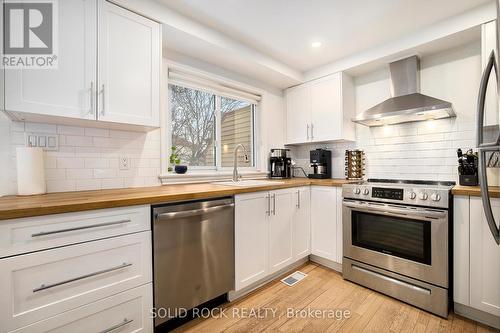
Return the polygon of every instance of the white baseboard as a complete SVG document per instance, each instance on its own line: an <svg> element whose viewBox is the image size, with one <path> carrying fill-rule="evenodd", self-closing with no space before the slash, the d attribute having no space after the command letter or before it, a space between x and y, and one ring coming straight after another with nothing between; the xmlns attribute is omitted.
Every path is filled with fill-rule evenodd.
<svg viewBox="0 0 500 333"><path fill-rule="evenodd" d="M310 261L317 263L323 266L327 267L336 271L342 273L342 264L325 258L314 255L311 254L309 257Z"/></svg>
<svg viewBox="0 0 500 333"><path fill-rule="evenodd" d="M497 329L500 329L500 317L492 315L492 314L481 311L459 303L454 302L454 312L459 315L465 317Z"/></svg>
<svg viewBox="0 0 500 333"><path fill-rule="evenodd" d="M263 286L264 285L287 273L308 262L309 260L308 256L300 259L294 263L256 282L249 286L242 289L238 291L230 291L228 294L228 298L230 302L232 302Z"/></svg>

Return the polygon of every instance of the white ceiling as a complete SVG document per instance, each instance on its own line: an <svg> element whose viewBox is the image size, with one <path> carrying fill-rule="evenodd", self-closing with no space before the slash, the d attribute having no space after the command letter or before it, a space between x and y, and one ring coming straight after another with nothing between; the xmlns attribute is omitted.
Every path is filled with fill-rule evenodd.
<svg viewBox="0 0 500 333"><path fill-rule="evenodd" d="M378 45L386 43L483 4L492 0L307 0L158 0L180 14L204 25L234 40L276 60L300 72L304 72ZM174 50L199 57L204 54L191 54L194 49L201 50L185 43L175 45ZM315 49L310 46L312 41L322 41L322 47Z"/></svg>

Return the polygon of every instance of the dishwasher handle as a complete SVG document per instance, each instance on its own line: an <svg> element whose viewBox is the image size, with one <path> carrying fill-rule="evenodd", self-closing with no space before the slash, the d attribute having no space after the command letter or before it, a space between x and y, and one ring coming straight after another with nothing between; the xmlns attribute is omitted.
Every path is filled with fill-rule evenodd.
<svg viewBox="0 0 500 333"><path fill-rule="evenodd" d="M204 214L209 213L211 213L223 210L223 209L232 208L234 207L234 203L229 204L221 205L211 207L192 210L187 211L171 212L156 214L155 218L156 220L157 221L161 219L166 219L183 218L195 216Z"/></svg>

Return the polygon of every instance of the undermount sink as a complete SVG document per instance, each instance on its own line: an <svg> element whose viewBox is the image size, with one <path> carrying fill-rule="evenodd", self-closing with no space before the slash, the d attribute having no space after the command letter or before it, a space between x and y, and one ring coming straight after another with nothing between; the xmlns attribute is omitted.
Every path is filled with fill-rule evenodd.
<svg viewBox="0 0 500 333"><path fill-rule="evenodd" d="M230 181L213 182L212 184L226 186L239 186L241 187L256 186L277 185L285 183L281 181L257 180L241 180L236 182Z"/></svg>

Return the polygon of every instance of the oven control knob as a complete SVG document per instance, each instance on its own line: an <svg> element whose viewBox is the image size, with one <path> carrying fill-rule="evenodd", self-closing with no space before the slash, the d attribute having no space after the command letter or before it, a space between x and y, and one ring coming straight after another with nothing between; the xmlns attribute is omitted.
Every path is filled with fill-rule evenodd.
<svg viewBox="0 0 500 333"><path fill-rule="evenodd" d="M441 200L441 196L439 194L435 193L431 195L431 200L437 202Z"/></svg>
<svg viewBox="0 0 500 333"><path fill-rule="evenodd" d="M369 189L364 189L363 191L363 195L368 195L370 193Z"/></svg>
<svg viewBox="0 0 500 333"><path fill-rule="evenodd" d="M353 194L358 195L362 192L361 191L360 188L354 188L353 190Z"/></svg>
<svg viewBox="0 0 500 333"><path fill-rule="evenodd" d="M423 192L419 194L419 199L422 200L426 200L428 199L428 195L424 192Z"/></svg>
<svg viewBox="0 0 500 333"><path fill-rule="evenodd" d="M415 200L417 196L418 195L414 192L410 192L409 194L409 198L412 200Z"/></svg>

